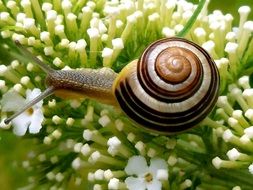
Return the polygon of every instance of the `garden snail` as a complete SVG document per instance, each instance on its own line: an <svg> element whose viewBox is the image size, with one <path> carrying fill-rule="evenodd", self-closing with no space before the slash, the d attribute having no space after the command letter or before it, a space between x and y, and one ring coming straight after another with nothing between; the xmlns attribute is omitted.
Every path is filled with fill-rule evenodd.
<svg viewBox="0 0 253 190"><path fill-rule="evenodd" d="M185 39L175 37L158 40L147 47L139 59L133 61L123 68L119 74L114 73L110 68L94 69L68 70L54 70L52 69L35 57L18 42L17 44L26 55L30 57L48 74L46 79L47 89L31 102L27 104L24 108L4 121L7 123L24 111L42 99L53 93L58 96L75 98L81 96L95 99L101 102L114 105L118 105L131 119L145 128L156 132L170 134L183 131L192 127L197 124L205 118L215 105L218 96L219 86L219 74L214 62L205 50L196 44Z"/></svg>

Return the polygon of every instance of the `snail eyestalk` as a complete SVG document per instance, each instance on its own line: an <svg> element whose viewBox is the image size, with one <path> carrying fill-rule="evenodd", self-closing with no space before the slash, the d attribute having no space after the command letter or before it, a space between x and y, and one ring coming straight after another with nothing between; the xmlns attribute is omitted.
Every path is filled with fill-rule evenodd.
<svg viewBox="0 0 253 190"><path fill-rule="evenodd" d="M54 90L54 87L51 86L49 87L34 99L26 104L22 109L12 115L8 118L4 120L4 123L7 125L8 124L15 118L25 111L30 108L34 105L38 103L40 101L52 94L53 94Z"/></svg>
<svg viewBox="0 0 253 190"><path fill-rule="evenodd" d="M44 63L39 59L35 56L29 51L17 40L15 40L15 43L17 46L22 52L24 54L30 58L32 60L46 73L52 73L54 70Z"/></svg>
<svg viewBox="0 0 253 190"><path fill-rule="evenodd" d="M6 119L4 121L5 124L8 124L15 118L25 111L30 108L37 103L53 93L55 90L56 89L52 86L49 86L48 88L34 99L26 104L22 109L17 112L13 114L13 115ZM45 73L50 74L54 72L54 70L40 60L36 57L29 51L23 46L22 45L17 39L15 42L15 43L17 46L21 51L24 54L30 59L34 61Z"/></svg>

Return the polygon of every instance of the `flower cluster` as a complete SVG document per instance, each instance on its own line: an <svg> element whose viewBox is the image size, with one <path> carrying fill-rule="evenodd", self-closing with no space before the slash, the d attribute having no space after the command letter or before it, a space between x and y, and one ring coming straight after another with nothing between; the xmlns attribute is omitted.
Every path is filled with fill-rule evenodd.
<svg viewBox="0 0 253 190"><path fill-rule="evenodd" d="M215 133L226 142L233 145L230 150L228 150L226 154L229 161L222 160L220 157L214 157L213 162L214 166L218 169L222 167L229 168L237 168L248 167L249 172L253 174L252 167L252 152L253 144L251 140L253 136L253 129L252 125L253 119L253 98L253 89L250 87L249 78L248 76L244 76L238 79L237 84L233 84L229 85L229 90L228 95L220 96L218 100L217 105L219 107L216 111L216 113L220 126L215 129Z"/></svg>
<svg viewBox="0 0 253 190"><path fill-rule="evenodd" d="M90 1L78 0L48 1L43 3L37 0L6 1L0 0L0 48L6 58L0 64L0 92L2 96L0 117L1 121L0 127L7 130L13 126L14 133L20 136L29 131L28 137L36 139L35 149L23 165L31 176L28 188L34 188L41 186L51 190L77 186L84 188L97 190L108 189L152 190L167 189L196 189L200 190L213 189L251 189L253 185L252 179L253 171L253 88L251 83L253 42L252 38L253 21L247 21L250 9L247 5L239 8L240 23L232 26L233 16L217 10L209 14L207 9L208 1L201 0L199 6L183 0L160 1L156 0L137 0L110 1L100 0ZM26 57L20 54L13 42L17 40L54 69L65 69L109 67L118 72L129 62L139 56L148 43L163 37L172 37L177 35L184 37L195 42L205 48L213 58L219 70L221 82L220 96L213 112L197 127L187 132L171 136L159 135L139 130L131 120L113 107L90 100L63 100L52 96L37 104L12 121L12 125L5 125L4 120L10 113L21 109L25 102L40 93L38 89L44 89L45 74Z"/></svg>

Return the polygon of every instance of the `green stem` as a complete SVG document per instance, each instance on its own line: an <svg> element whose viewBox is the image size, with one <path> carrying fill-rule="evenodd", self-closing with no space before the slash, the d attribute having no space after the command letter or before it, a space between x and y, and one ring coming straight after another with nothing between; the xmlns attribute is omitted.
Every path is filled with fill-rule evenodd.
<svg viewBox="0 0 253 190"><path fill-rule="evenodd" d="M214 159L216 152L217 154L217 149L213 147L212 149L210 146L212 143L212 138L207 138L204 134L203 139L204 142L205 140L206 149L209 152L202 154L204 153L199 153L197 152L192 149L190 144L183 143L179 140L176 142L178 142L175 150L177 155L192 164L195 165L198 169L195 173L194 170L194 166L192 172L187 172L201 177L203 183L207 183L207 184L211 183L219 185L225 187L232 189L231 188L238 185L239 186L243 189L248 190L252 189L253 185L253 181L251 180L252 176L248 171L247 169L219 169L213 168L215 167L210 164L212 159L213 157Z"/></svg>
<svg viewBox="0 0 253 190"><path fill-rule="evenodd" d="M223 169L218 170L211 166L205 171L212 177L212 178L221 181L219 182L223 181L224 182L224 186L228 186L233 187L239 185L242 189L247 190L248 190L252 189L253 185L253 181L251 180L252 176L249 172L247 173L241 170L237 170ZM210 182L209 179L208 181Z"/></svg>
<svg viewBox="0 0 253 190"><path fill-rule="evenodd" d="M177 34L177 37L184 37L189 31L192 27L201 11L204 6L204 5L206 1L207 0L200 0L200 1L196 9L191 17L187 22L183 29Z"/></svg>
<svg viewBox="0 0 253 190"><path fill-rule="evenodd" d="M253 67L251 68L247 68L249 69L244 70L242 75L248 75L248 76L252 75L253 71Z"/></svg>

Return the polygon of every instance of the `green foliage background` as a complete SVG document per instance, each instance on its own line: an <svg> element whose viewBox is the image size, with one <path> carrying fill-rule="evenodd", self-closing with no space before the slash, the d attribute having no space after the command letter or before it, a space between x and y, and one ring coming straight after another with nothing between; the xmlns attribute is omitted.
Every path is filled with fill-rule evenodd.
<svg viewBox="0 0 253 190"><path fill-rule="evenodd" d="M0 133L0 188L3 190L11 190L16 189L19 187L25 186L27 180L27 176L25 172L22 168L22 163L16 161L24 160L31 147L30 142L31 140L22 139L15 137L12 133L5 131L1 130ZM243 5L247 5L252 7L252 0L210 0L209 9L210 11L218 9L222 10L225 13L229 13L233 15L234 19L233 23L236 24L239 22L239 16L237 11L239 7ZM250 15L250 20L253 20L253 11ZM197 3L197 0L192 0L192 2ZM5 58L0 56L0 59L7 59ZM20 167L13 167L17 165Z"/></svg>

